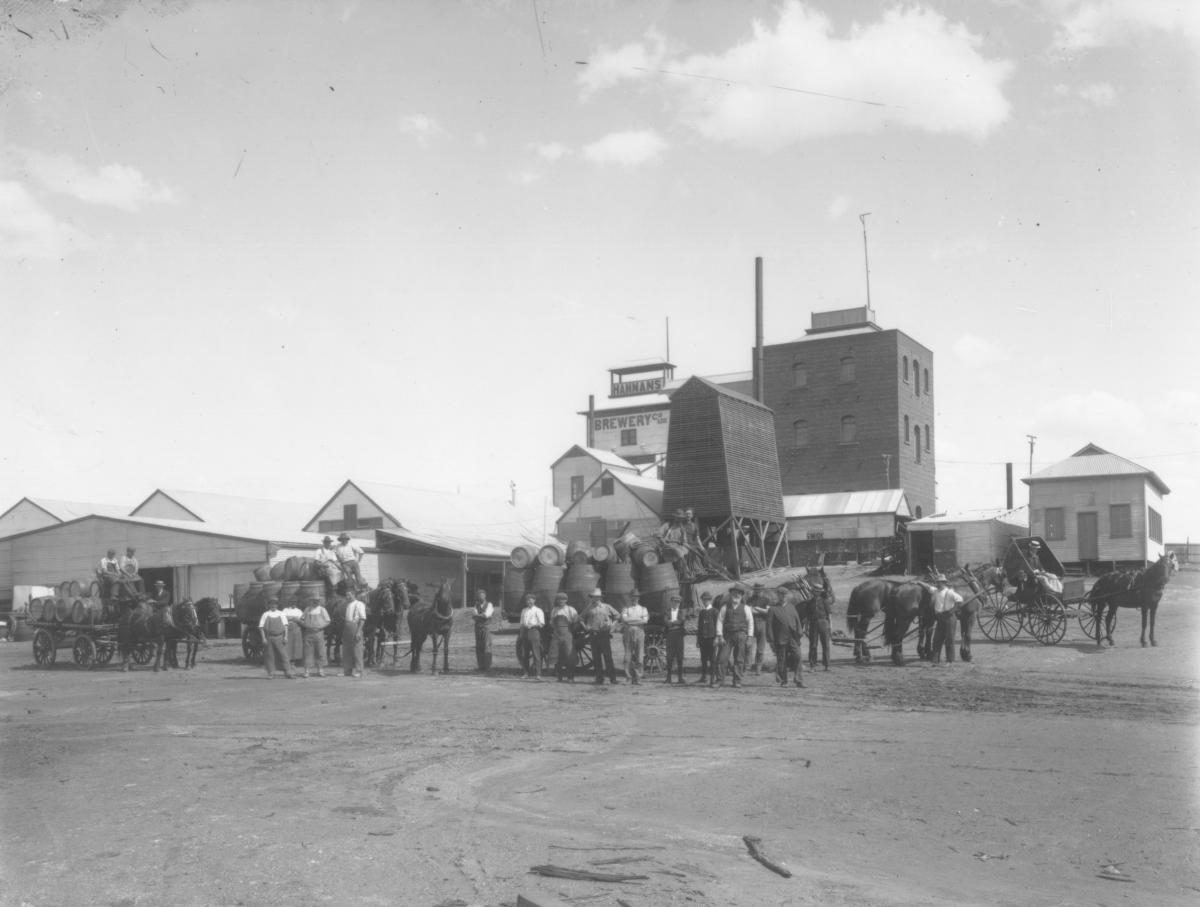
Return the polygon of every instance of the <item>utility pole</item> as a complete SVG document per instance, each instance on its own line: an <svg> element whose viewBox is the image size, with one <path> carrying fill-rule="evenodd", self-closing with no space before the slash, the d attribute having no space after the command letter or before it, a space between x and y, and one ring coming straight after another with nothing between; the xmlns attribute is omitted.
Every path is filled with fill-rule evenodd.
<svg viewBox="0 0 1200 907"><path fill-rule="evenodd" d="M871 308L869 273L869 263L867 239L867 234L865 218L870 215L870 211L859 215L859 220L862 225L864 246L864 259L866 279L867 308Z"/></svg>
<svg viewBox="0 0 1200 907"><path fill-rule="evenodd" d="M885 453L881 455L885 464L886 486L889 490L891 488L890 477L890 466L891 454Z"/></svg>
<svg viewBox="0 0 1200 907"><path fill-rule="evenodd" d="M1029 457L1029 474L1032 475L1033 459L1036 436L1029 433L1027 436L1029 443L1030 452Z"/></svg>
<svg viewBox="0 0 1200 907"><path fill-rule="evenodd" d="M516 501L516 485L515 481L510 480L510 504L515 507Z"/></svg>

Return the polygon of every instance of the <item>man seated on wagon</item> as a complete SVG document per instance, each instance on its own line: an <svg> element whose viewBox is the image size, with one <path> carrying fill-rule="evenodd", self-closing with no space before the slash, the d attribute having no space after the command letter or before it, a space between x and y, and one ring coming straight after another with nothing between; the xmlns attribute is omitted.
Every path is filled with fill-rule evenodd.
<svg viewBox="0 0 1200 907"><path fill-rule="evenodd" d="M97 569L96 574L101 586L101 598L106 599L111 598L111 591L113 584L119 581L120 575L120 569L116 549L108 549L106 556L102 558Z"/></svg>
<svg viewBox="0 0 1200 907"><path fill-rule="evenodd" d="M123 583L140 593L144 591L143 581L140 576L140 570L138 561L136 557L136 549L130 545L126 550L126 554L119 559L120 578Z"/></svg>

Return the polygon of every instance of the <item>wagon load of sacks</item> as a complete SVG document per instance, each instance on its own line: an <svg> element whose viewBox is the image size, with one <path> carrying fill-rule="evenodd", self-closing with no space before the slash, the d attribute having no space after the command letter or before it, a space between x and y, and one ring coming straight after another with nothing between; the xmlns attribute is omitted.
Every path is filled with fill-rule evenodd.
<svg viewBox="0 0 1200 907"><path fill-rule="evenodd" d="M641 592L641 602L652 613L663 609L669 593L679 591L678 577L673 565L677 552L664 550L665 546L657 539L641 540L634 533L626 532L611 545L589 546L581 542L572 542L565 546L555 541L542 546L522 545L513 549L504 578L502 605L505 616L514 617L520 612L524 595L532 592L539 607L548 612L552 606L555 594L561 591L567 594L569 603L579 611L587 605L589 593L596 588L603 588L605 600L619 610L631 602L631 593L636 589Z"/></svg>

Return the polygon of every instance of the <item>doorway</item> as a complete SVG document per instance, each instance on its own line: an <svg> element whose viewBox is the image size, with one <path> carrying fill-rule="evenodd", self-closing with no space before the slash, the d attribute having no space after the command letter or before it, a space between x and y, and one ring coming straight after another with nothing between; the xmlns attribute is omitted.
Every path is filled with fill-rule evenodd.
<svg viewBox="0 0 1200 907"><path fill-rule="evenodd" d="M1096 512L1079 512L1077 516L1078 544L1079 559L1083 562L1093 562L1099 560L1098 543L1098 517Z"/></svg>

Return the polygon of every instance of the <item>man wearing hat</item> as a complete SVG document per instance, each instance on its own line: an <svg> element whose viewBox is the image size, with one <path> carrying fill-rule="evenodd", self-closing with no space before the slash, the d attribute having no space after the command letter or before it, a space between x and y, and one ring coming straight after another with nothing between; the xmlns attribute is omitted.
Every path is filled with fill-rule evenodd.
<svg viewBox="0 0 1200 907"><path fill-rule="evenodd" d="M478 671L485 672L490 670L492 662L492 644L490 624L494 611L494 605L488 601L486 589L478 588L476 592L476 600L471 613L474 624L477 664ZM399 607L397 604L397 626L399 626L400 614ZM403 581L396 585L399 589Z"/></svg>
<svg viewBox="0 0 1200 907"><path fill-rule="evenodd" d="M170 603L171 597L166 588L165 582L161 580L156 580L153 585L152 599L156 605L164 605Z"/></svg>
<svg viewBox="0 0 1200 907"><path fill-rule="evenodd" d="M748 649L745 663L749 664L749 648L752 644L754 651L754 660L753 669L755 674L761 674L764 657L768 644L768 609L772 600L769 596L761 594L764 590L764 586L756 585L754 591L750 597L749 603L754 619L753 627L747 637L747 643Z"/></svg>
<svg viewBox="0 0 1200 907"><path fill-rule="evenodd" d="M742 685L748 637L753 633L754 618L750 608L744 601L744 589L732 586L728 593L728 602L718 611L717 626L717 637L719 650L716 671L710 685L723 686L725 669L729 668L732 674L732 686L736 688Z"/></svg>
<svg viewBox="0 0 1200 907"><path fill-rule="evenodd" d="M523 668L522 679L531 676L540 681L542 655L542 630L545 625L545 615L536 602L536 597L531 593L527 593L523 600L524 606L519 619L518 656Z"/></svg>
<svg viewBox="0 0 1200 907"><path fill-rule="evenodd" d="M933 664L941 664L941 654L944 648L947 664L954 662L955 631L954 626L957 608L962 605L964 598L949 585L948 577L938 572L934 577L937 589L932 594L935 617L935 626L931 659Z"/></svg>
<svg viewBox="0 0 1200 907"><path fill-rule="evenodd" d="M649 612L639 601L640 593L635 589L630 594L631 603L622 610L620 618L623 625L624 663L625 674L632 684L639 685L643 671L645 652L645 627L649 620Z"/></svg>
<svg viewBox="0 0 1200 907"><path fill-rule="evenodd" d="M560 592L555 595L554 602L548 621L551 633L550 650L556 673L557 681L562 682L566 679L574 683L574 632L579 620L578 612L569 603L568 594Z"/></svg>
<svg viewBox="0 0 1200 907"><path fill-rule="evenodd" d="M119 559L119 568L122 582L128 587L134 589L139 593L144 591L143 581L140 575L140 569L136 554L136 549L130 545L126 550L126 554Z"/></svg>
<svg viewBox="0 0 1200 907"><path fill-rule="evenodd" d="M697 614L697 645L700 657L700 676L696 682L704 682L715 676L715 649L717 637L717 623L718 611L713 607L713 595L706 591L700 595L701 607Z"/></svg>
<svg viewBox="0 0 1200 907"><path fill-rule="evenodd" d="M582 616L582 621L588 634L588 639L592 647L593 661L595 672L595 683L603 685L606 672L612 685L617 684L614 662L611 647L611 636L615 625L620 620L620 616L614 608L602 600L602 592L598 589L593 589L589 594L589 604Z"/></svg>
<svg viewBox="0 0 1200 907"><path fill-rule="evenodd" d="M346 532L342 532L338 538L339 544L334 547L334 553L342 573L353 583L356 588L361 588L364 584L360 566L363 555L363 549Z"/></svg>
<svg viewBox="0 0 1200 907"><path fill-rule="evenodd" d="M782 686L787 685L789 668L794 667L794 682L796 687L803 687L802 674L801 647L804 631L804 622L798 609L785 596L778 596L767 610L766 624L768 625L768 634L776 656L776 682Z"/></svg>
<svg viewBox="0 0 1200 907"><path fill-rule="evenodd" d="M101 559L96 574L101 584L101 596L106 599L111 597L111 587L120 580L120 571L116 549L109 548L105 557Z"/></svg>
<svg viewBox="0 0 1200 907"><path fill-rule="evenodd" d="M683 658L685 627L685 616L682 605L682 596L677 592L671 592L668 596L667 606L664 612L664 622L666 657L666 683L672 683L672 669L675 668L678 683L684 683L683 672Z"/></svg>

